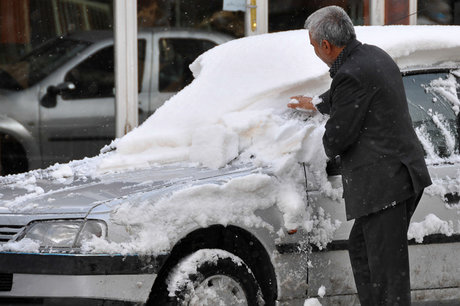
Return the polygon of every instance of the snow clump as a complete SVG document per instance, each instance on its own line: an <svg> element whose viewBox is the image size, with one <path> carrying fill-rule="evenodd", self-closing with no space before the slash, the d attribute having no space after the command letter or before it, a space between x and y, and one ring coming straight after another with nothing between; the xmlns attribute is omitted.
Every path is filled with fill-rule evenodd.
<svg viewBox="0 0 460 306"><path fill-rule="evenodd" d="M451 236L454 232L453 225L453 221L444 221L440 219L434 214L430 214L425 217L425 220L421 222L412 222L409 227L408 234L408 239L415 239L416 242L421 243L423 242L423 237L434 234L443 234L447 236Z"/></svg>

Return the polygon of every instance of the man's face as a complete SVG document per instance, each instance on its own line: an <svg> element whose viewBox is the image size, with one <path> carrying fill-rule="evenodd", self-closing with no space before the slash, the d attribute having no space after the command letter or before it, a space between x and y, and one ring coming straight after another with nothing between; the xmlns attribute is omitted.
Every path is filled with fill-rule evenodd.
<svg viewBox="0 0 460 306"><path fill-rule="evenodd" d="M311 33L309 33L310 43L313 46L315 53L317 56L319 58L330 67L331 67L332 63L330 61L329 57L327 53L327 49L323 47L325 46L324 45L320 45L317 41L313 39Z"/></svg>

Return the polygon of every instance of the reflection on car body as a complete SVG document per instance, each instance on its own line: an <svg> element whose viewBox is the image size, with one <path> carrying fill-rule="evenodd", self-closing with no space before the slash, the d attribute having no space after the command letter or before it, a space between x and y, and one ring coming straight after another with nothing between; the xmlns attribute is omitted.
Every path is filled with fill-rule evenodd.
<svg viewBox="0 0 460 306"><path fill-rule="evenodd" d="M325 194L318 184L329 184L333 191L340 190L341 179L336 170L319 183L314 172L307 163L293 163L289 181L281 181L283 175L268 165L231 162L221 169L211 169L190 164L150 165L137 170L130 169L91 176L91 170L97 168L104 156L100 155L91 159L19 175L3 177L0 186L0 242L0 300L14 305L26 302L49 305L83 302L96 305L103 303L162 305L179 300L183 305L196 300L217 304L213 297L223 300L226 305L240 305L234 300L240 300L243 305L281 305L303 305L307 297L319 297L318 289L324 286L327 292L320 300L323 305L359 305L347 251L347 241L352 222L347 222L343 203L339 196ZM425 151L434 186L427 189L412 220L422 226L428 222L434 227L425 227L427 232L409 231L413 304L460 303L460 264L455 254L460 251L460 236L455 228L459 223L459 127L457 102L460 95L459 77L460 63L459 45L442 50L449 60L438 64L404 67L403 77L412 120ZM292 185L301 190L301 204L312 213L310 229L292 226L294 219L308 217L288 215L279 204L283 199L277 192ZM295 199L288 197L283 206L296 205ZM311 86L323 86L326 81L314 79ZM274 35L274 45L282 37ZM400 29L384 28L389 31L405 31ZM307 38L306 32L296 37Z"/></svg>

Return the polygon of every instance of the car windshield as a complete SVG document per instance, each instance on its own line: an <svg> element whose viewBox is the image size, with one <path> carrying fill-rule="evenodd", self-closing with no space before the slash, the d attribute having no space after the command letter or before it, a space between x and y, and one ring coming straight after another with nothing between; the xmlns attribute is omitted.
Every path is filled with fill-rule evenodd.
<svg viewBox="0 0 460 306"><path fill-rule="evenodd" d="M457 121L458 107L455 100L458 101L457 84L455 76L447 72L432 72L430 73L424 73L408 75L403 78L410 110L414 126L424 148L428 158L440 157L445 158L458 153L458 138Z"/></svg>
<svg viewBox="0 0 460 306"><path fill-rule="evenodd" d="M0 88L10 90L19 90L31 87L46 77L91 44L90 42L79 41L63 38L56 38L45 43L39 47L33 50L16 62L0 67Z"/></svg>

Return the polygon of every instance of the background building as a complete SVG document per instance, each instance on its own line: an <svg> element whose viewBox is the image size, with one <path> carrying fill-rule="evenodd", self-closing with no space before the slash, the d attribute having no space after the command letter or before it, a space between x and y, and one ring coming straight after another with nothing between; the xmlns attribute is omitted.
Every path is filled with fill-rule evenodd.
<svg viewBox="0 0 460 306"><path fill-rule="evenodd" d="M16 59L48 39L73 32L98 29L112 29L113 21L113 0L0 0L0 64ZM343 7L349 13L356 25L385 24L460 24L460 0L281 0L258 0L253 2L266 14L267 25L260 24L257 33L272 32L302 28L304 21L312 12L321 7L334 4ZM240 37L251 34L245 26L246 1L228 0L138 0L138 27L180 27L205 29L227 33L235 37Z"/></svg>

